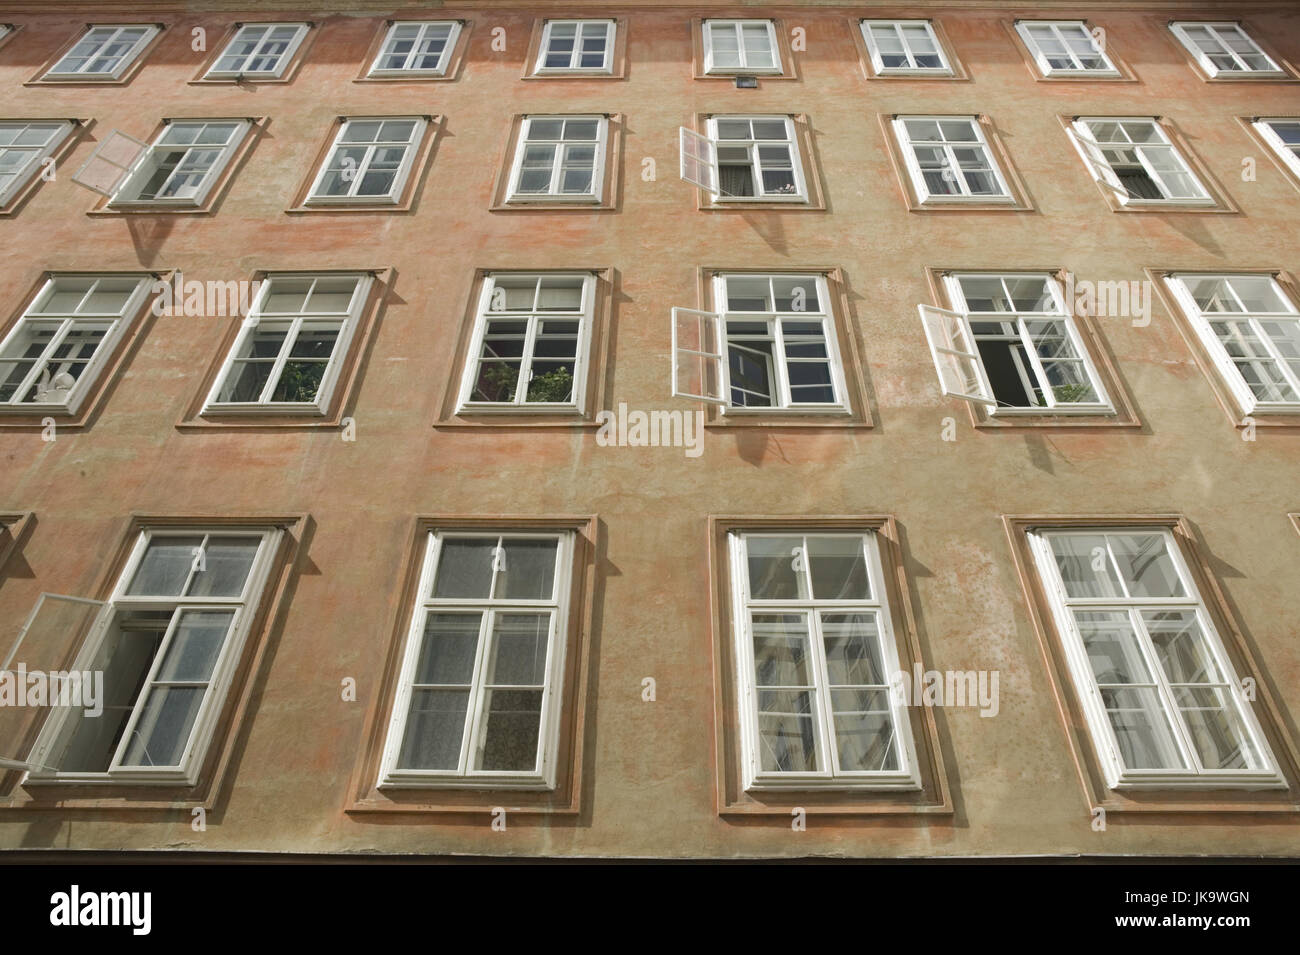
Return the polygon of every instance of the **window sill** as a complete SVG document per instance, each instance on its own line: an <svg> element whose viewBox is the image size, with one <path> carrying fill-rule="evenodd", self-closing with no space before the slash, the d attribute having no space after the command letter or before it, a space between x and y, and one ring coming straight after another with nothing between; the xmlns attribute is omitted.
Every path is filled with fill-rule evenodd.
<svg viewBox="0 0 1300 955"><path fill-rule="evenodd" d="M445 71L399 70L397 71L375 71L363 77L356 78L353 82L407 80L444 80L449 78Z"/></svg>
<svg viewBox="0 0 1300 955"><path fill-rule="evenodd" d="M530 405L465 405L458 408L455 413L459 417L464 417L481 415L485 417L506 416L535 417L545 416L550 417L584 418L583 412L574 405L534 403Z"/></svg>
<svg viewBox="0 0 1300 955"><path fill-rule="evenodd" d="M525 78L534 79L561 79L565 78L610 79L617 78L611 69L583 69L579 68L565 69L551 68L553 69L539 68Z"/></svg>
<svg viewBox="0 0 1300 955"><path fill-rule="evenodd" d="M442 790L484 792L554 792L554 784L540 777L459 777L421 778L394 775L381 780L375 788L384 795L396 791L438 791Z"/></svg>
<svg viewBox="0 0 1300 955"><path fill-rule="evenodd" d="M1118 793L1147 791L1209 792L1230 790L1237 791L1276 791L1290 789L1285 780L1277 774L1265 774L1250 776L1236 774L1219 778L1193 777L1178 777L1162 775L1143 776L1135 774L1129 779L1122 779L1110 787Z"/></svg>
<svg viewBox="0 0 1300 955"><path fill-rule="evenodd" d="M828 779L811 779L807 777L791 780L765 779L752 781L743 791L748 795L761 795L769 793L815 793L819 792L848 793L903 792L920 792L923 788L918 778L907 776L868 780Z"/></svg>

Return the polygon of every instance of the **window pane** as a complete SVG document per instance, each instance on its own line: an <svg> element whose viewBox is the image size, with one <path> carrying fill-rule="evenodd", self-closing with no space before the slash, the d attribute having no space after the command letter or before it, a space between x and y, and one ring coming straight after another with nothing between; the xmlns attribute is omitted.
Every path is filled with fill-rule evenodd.
<svg viewBox="0 0 1300 955"><path fill-rule="evenodd" d="M482 613L429 613L426 618L419 656L413 682L417 684L440 686L468 686L472 682L482 617Z"/></svg>
<svg viewBox="0 0 1300 955"><path fill-rule="evenodd" d="M166 655L158 671L156 683L205 683L210 680L234 616L234 611L184 611L181 616Z"/></svg>
<svg viewBox="0 0 1300 955"><path fill-rule="evenodd" d="M1167 551L1165 537L1157 534L1145 535L1110 535L1109 539L1120 573L1128 587L1131 597L1140 598L1183 597L1185 593L1172 559Z"/></svg>
<svg viewBox="0 0 1300 955"><path fill-rule="evenodd" d="M840 770L847 772L863 771L874 772L896 771L899 767L892 714L889 703L889 689L848 688L831 690L830 695L835 734L836 751Z"/></svg>
<svg viewBox="0 0 1300 955"><path fill-rule="evenodd" d="M1210 651L1196 613L1189 610L1171 611L1143 611L1141 615L1156 651L1157 657L1168 681L1173 684L1194 683L1222 683L1224 679Z"/></svg>
<svg viewBox="0 0 1300 955"><path fill-rule="evenodd" d="M123 758L123 764L139 766L174 766L180 763L193 726L206 693L206 687L174 686L162 686L151 689L142 710Z"/></svg>
<svg viewBox="0 0 1300 955"><path fill-rule="evenodd" d="M815 771L818 767L816 747L816 706L813 693L806 618L802 614L756 615L752 617L757 691L760 764L764 771Z"/></svg>
<svg viewBox="0 0 1300 955"><path fill-rule="evenodd" d="M241 595L254 559L261 541L261 537L215 537L209 539L188 590L188 595L196 597L237 597Z"/></svg>
<svg viewBox="0 0 1300 955"><path fill-rule="evenodd" d="M468 690L417 689L412 692L403 741L397 763L399 769L453 770L458 768L469 696Z"/></svg>
<svg viewBox="0 0 1300 955"><path fill-rule="evenodd" d="M493 569L493 556L498 541L494 538L445 538L442 542L432 596L436 598L487 598L490 593Z"/></svg>
<svg viewBox="0 0 1300 955"><path fill-rule="evenodd" d="M1144 659L1128 611L1075 611L1074 616L1093 676L1100 687L1133 684L1148 684L1154 682Z"/></svg>
<svg viewBox="0 0 1300 955"><path fill-rule="evenodd" d="M1131 770L1150 769L1185 769L1185 763L1177 748L1168 719L1160 703L1155 689L1143 687L1102 688L1101 695L1125 767Z"/></svg>
<svg viewBox="0 0 1300 955"><path fill-rule="evenodd" d="M504 569L500 570L495 593L497 598L513 599L550 600L553 594L556 557L559 543L553 539L507 539L502 544L504 551Z"/></svg>
<svg viewBox="0 0 1300 955"><path fill-rule="evenodd" d="M196 558L203 539L197 536L179 537L155 537L149 543L139 566L126 593L132 595L167 596L179 596L192 568L196 563Z"/></svg>
<svg viewBox="0 0 1300 955"><path fill-rule="evenodd" d="M811 537L807 538L808 552L808 564L812 579L813 598L818 599L853 600L871 598L862 537Z"/></svg>
<svg viewBox="0 0 1300 955"><path fill-rule="evenodd" d="M1204 767L1211 770L1256 769L1263 765L1259 754L1246 734L1236 707L1227 689L1220 687L1174 687L1173 692L1176 703L1190 734L1198 757Z"/></svg>
<svg viewBox="0 0 1300 955"><path fill-rule="evenodd" d="M1106 540L1102 535L1072 534L1068 535L1050 535L1049 541L1068 596L1074 598L1105 597L1121 597L1123 593L1107 555Z"/></svg>
<svg viewBox="0 0 1300 955"><path fill-rule="evenodd" d="M806 575L796 570L796 563L802 564L801 556L802 540L797 537L747 537L746 542L750 594L753 599L808 599Z"/></svg>

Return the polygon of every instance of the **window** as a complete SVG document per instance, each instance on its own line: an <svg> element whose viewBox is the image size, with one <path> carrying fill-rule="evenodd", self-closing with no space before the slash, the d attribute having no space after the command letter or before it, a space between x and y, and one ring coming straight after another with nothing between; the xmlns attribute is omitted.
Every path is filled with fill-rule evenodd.
<svg viewBox="0 0 1300 955"><path fill-rule="evenodd" d="M583 411L593 315L596 276L590 273L542 274L495 273L487 276L480 299L466 371L461 388L459 410L531 412Z"/></svg>
<svg viewBox="0 0 1300 955"><path fill-rule="evenodd" d="M723 73L759 73L780 74L782 70L774 22L769 20L705 20L703 26L705 58L704 72L708 74Z"/></svg>
<svg viewBox="0 0 1300 955"><path fill-rule="evenodd" d="M1256 45L1238 24L1233 22L1207 23L1183 21L1169 24L1171 30L1206 73L1212 78L1227 74L1240 76L1263 75L1283 75L1282 69Z"/></svg>
<svg viewBox="0 0 1300 955"><path fill-rule="evenodd" d="M159 30L158 26L143 24L123 25L92 25L77 43L47 71L43 78L49 80L118 80Z"/></svg>
<svg viewBox="0 0 1300 955"><path fill-rule="evenodd" d="M994 159L978 119L974 117L902 116L894 119L894 127L919 200L923 203L978 200L1012 200L1011 193Z"/></svg>
<svg viewBox="0 0 1300 955"><path fill-rule="evenodd" d="M772 788L854 787L916 789L921 787L909 721L901 695L891 691L891 682L901 669L886 597L876 534L825 532L801 534L733 532L729 538L745 789Z"/></svg>
<svg viewBox="0 0 1300 955"><path fill-rule="evenodd" d="M524 116L509 185L508 202L559 200L600 203L603 193L608 119L602 115L556 116Z"/></svg>
<svg viewBox="0 0 1300 955"><path fill-rule="evenodd" d="M300 414L324 414L373 281L370 274L348 273L301 274L275 273L264 279L205 405L204 413L261 412Z"/></svg>
<svg viewBox="0 0 1300 955"><path fill-rule="evenodd" d="M1108 57L1103 47L1084 21L1022 21L1016 21L1016 28L1035 60L1043 76L1052 77L1065 75L1116 76L1120 74Z"/></svg>
<svg viewBox="0 0 1300 955"><path fill-rule="evenodd" d="M74 122L64 121L20 121L0 122L0 207L5 206L40 171L43 161L54 153L73 131Z"/></svg>
<svg viewBox="0 0 1300 955"><path fill-rule="evenodd" d="M154 142L129 169L121 184L113 193L110 204L142 203L193 206L201 205L231 160L252 125L248 120L168 121Z"/></svg>
<svg viewBox="0 0 1300 955"><path fill-rule="evenodd" d="M380 51L371 67L368 76L379 77L412 75L439 76L445 75L461 29L461 24L456 21L401 21L391 24Z"/></svg>
<svg viewBox="0 0 1300 955"><path fill-rule="evenodd" d="M1165 279L1204 346L1244 414L1275 412L1300 413L1300 313L1273 276L1257 274L1173 274Z"/></svg>
<svg viewBox="0 0 1300 955"><path fill-rule="evenodd" d="M754 200L808 202L808 196L793 118L789 116L715 116L708 119L708 137L702 137L685 127L681 128L682 177L711 193L714 202Z"/></svg>
<svg viewBox="0 0 1300 955"><path fill-rule="evenodd" d="M208 79L277 79L282 77L309 28L308 23L254 23L241 25L215 63L204 76Z"/></svg>
<svg viewBox="0 0 1300 955"><path fill-rule="evenodd" d="M1073 141L1095 180L1114 193L1122 204L1214 204L1213 199L1172 143L1156 118L1081 118L1074 121L1071 131Z"/></svg>
<svg viewBox="0 0 1300 955"><path fill-rule="evenodd" d="M459 786L553 790L556 784L556 753L574 548L573 532L430 532L419 587L419 601L413 616L381 766L380 786Z"/></svg>
<svg viewBox="0 0 1300 955"><path fill-rule="evenodd" d="M953 71L929 21L925 20L863 20L861 26L874 72L878 75L952 75Z"/></svg>
<svg viewBox="0 0 1300 955"><path fill-rule="evenodd" d="M547 20L544 27L535 72L540 74L553 73L585 72L612 73L615 32L615 20Z"/></svg>
<svg viewBox="0 0 1300 955"><path fill-rule="evenodd" d="M142 532L73 669L103 672L106 703L98 719L77 708L57 710L42 730L31 755L34 765L31 780L86 782L125 780L194 784L255 612L282 532L266 527L232 528L149 528Z"/></svg>
<svg viewBox="0 0 1300 955"><path fill-rule="evenodd" d="M411 171L428 123L423 117L373 117L344 119L324 163L309 192L306 204L398 203Z"/></svg>
<svg viewBox="0 0 1300 955"><path fill-rule="evenodd" d="M1277 788L1286 786L1256 720L1240 691L1240 684L1172 534L1168 528L1147 526L1142 528L1102 528L1042 529L1030 535L1030 542L1065 649L1065 656L1110 788Z"/></svg>
<svg viewBox="0 0 1300 955"><path fill-rule="evenodd" d="M14 327L0 343L0 412L50 412L74 414L85 398L132 318L139 312L152 285L152 275L126 274L122 275L56 275L49 277Z"/></svg>
<svg viewBox="0 0 1300 955"><path fill-rule="evenodd" d="M956 312L920 305L924 329L944 394L960 397L989 407L990 413L1113 414L1100 379L1087 354L1055 278L1042 274L959 274L947 276L945 282Z"/></svg>
<svg viewBox="0 0 1300 955"><path fill-rule="evenodd" d="M826 280L824 275L721 274L713 278L712 291L718 312L710 313L687 309L674 309L674 396L700 399L723 405L725 413L742 413L750 410L847 413L846 393Z"/></svg>
<svg viewBox="0 0 1300 955"><path fill-rule="evenodd" d="M1255 120L1252 125L1267 143L1275 150L1286 165L1296 176L1300 178L1300 118L1269 118Z"/></svg>

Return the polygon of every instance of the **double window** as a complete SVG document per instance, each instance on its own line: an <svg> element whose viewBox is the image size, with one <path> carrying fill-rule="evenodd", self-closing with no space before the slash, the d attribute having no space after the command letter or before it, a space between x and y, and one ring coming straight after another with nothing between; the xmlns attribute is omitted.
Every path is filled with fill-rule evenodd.
<svg viewBox="0 0 1300 955"><path fill-rule="evenodd" d="M1112 118L1080 117L1075 120L1070 131L1071 137L1093 178L1116 195L1123 204L1157 205L1212 205L1214 200L1155 118Z"/></svg>
<svg viewBox="0 0 1300 955"><path fill-rule="evenodd" d="M929 75L948 76L954 73L929 20L863 20L861 27L874 72L879 76L902 75Z"/></svg>
<svg viewBox="0 0 1300 955"><path fill-rule="evenodd" d="M993 413L1108 414L1114 413L1067 307L1057 280L1048 274L996 274L968 273L946 276L945 283L955 311L920 305L925 333L944 393L984 405Z"/></svg>
<svg viewBox="0 0 1300 955"><path fill-rule="evenodd" d="M4 207L16 194L40 172L43 161L53 154L72 132L75 123L67 120L55 121L18 121L0 122L0 208Z"/></svg>
<svg viewBox="0 0 1300 955"><path fill-rule="evenodd" d="M1284 75L1278 64L1262 51L1236 22L1203 22L1181 21L1170 23L1170 29L1202 68L1212 78L1223 76L1267 76Z"/></svg>
<svg viewBox="0 0 1300 955"><path fill-rule="evenodd" d="M1286 786L1259 726L1245 700L1238 679L1171 532L1165 527L1040 529L1029 538L1065 650L1065 656L1110 788L1280 788Z"/></svg>
<svg viewBox="0 0 1300 955"><path fill-rule="evenodd" d="M556 783L557 746L574 549L573 532L469 532L435 531L428 534L417 604L410 627L380 773L380 786L464 786L484 788L552 789Z"/></svg>
<svg viewBox="0 0 1300 955"><path fill-rule="evenodd" d="M535 66L535 74L559 73L610 73L612 70L616 25L614 20L547 20L543 28L539 54Z"/></svg>
<svg viewBox="0 0 1300 955"><path fill-rule="evenodd" d="M123 780L194 783L257 607L282 532L271 528L149 528L141 532L125 567L72 669L104 673L103 715L93 716L78 708L57 710L43 728L32 752L33 780L84 782Z"/></svg>
<svg viewBox="0 0 1300 955"><path fill-rule="evenodd" d="M372 275L356 273L295 274L278 273L267 276L258 289L232 348L205 403L204 413L270 413L324 414L373 283Z"/></svg>
<svg viewBox="0 0 1300 955"><path fill-rule="evenodd" d="M51 412L75 414L129 323L141 309L152 283L152 276L130 275L55 275L48 278L22 316L0 344L0 412Z"/></svg>
<svg viewBox="0 0 1300 955"><path fill-rule="evenodd" d="M724 20L712 19L703 21L703 38L705 59L704 72L708 74L752 73L779 74L782 70L774 21L768 20Z"/></svg>
<svg viewBox="0 0 1300 955"><path fill-rule="evenodd" d="M345 119L340 125L329 152L305 200L308 205L394 203L399 201L412 170L428 123L423 117L360 117Z"/></svg>
<svg viewBox="0 0 1300 955"><path fill-rule="evenodd" d="M793 116L711 116L708 121L706 137L684 127L680 129L682 177L711 193L714 202L751 201L808 202L808 194Z"/></svg>
<svg viewBox="0 0 1300 955"><path fill-rule="evenodd" d="M120 183L112 193L110 204L143 203L173 206L197 206L203 203L240 146L252 124L247 120L167 120L163 130L149 147L123 171Z"/></svg>
<svg viewBox="0 0 1300 955"><path fill-rule="evenodd" d="M1253 126L1262 137L1276 152L1293 174L1300 178L1300 118L1294 117L1284 118L1261 118L1253 121Z"/></svg>
<svg viewBox="0 0 1300 955"><path fill-rule="evenodd" d="M1300 413L1300 313L1273 276L1257 274L1172 274L1165 279L1244 414L1275 412Z"/></svg>
<svg viewBox="0 0 1300 955"><path fill-rule="evenodd" d="M1013 197L993 155L978 118L971 116L899 116L894 119L893 124L918 199L924 204L932 203L982 201L1011 201Z"/></svg>
<svg viewBox="0 0 1300 955"><path fill-rule="evenodd" d="M282 77L310 28L308 23L251 23L241 25L214 64L204 76L208 79L277 79Z"/></svg>
<svg viewBox="0 0 1300 955"><path fill-rule="evenodd" d="M608 134L608 117L601 115L532 115L523 118L509 183L508 202L542 201L601 202L604 193L605 163Z"/></svg>
<svg viewBox="0 0 1300 955"><path fill-rule="evenodd" d="M370 68L369 75L375 77L421 76L440 76L445 75L461 29L459 21L400 21L392 24L384 38L380 51Z"/></svg>
<svg viewBox="0 0 1300 955"><path fill-rule="evenodd" d="M729 537L733 613L745 789L782 788L851 788L918 789L919 775L905 702L894 689L900 663L888 602L885 596L877 534L829 532L777 533L737 531Z"/></svg>
<svg viewBox="0 0 1300 955"><path fill-rule="evenodd" d="M111 25L92 25L80 40L43 75L45 80L64 80L87 81L120 79L127 69L159 31L157 26L150 24L115 24Z"/></svg>
<svg viewBox="0 0 1300 955"><path fill-rule="evenodd" d="M546 274L494 273L486 277L479 303L467 366L461 387L459 410L534 412L583 410L593 316L596 276L590 273Z"/></svg>
<svg viewBox="0 0 1300 955"><path fill-rule="evenodd" d="M712 290L716 313L679 308L673 310L674 395L701 399L722 405L728 414L755 410L848 413L848 401L826 278L819 274L721 274L713 277Z"/></svg>
<svg viewBox="0 0 1300 955"><path fill-rule="evenodd" d="M1016 22L1016 29L1034 58L1042 75L1047 77L1068 76L1092 76L1115 77L1120 75L1107 55L1103 45L1083 21L1021 21Z"/></svg>

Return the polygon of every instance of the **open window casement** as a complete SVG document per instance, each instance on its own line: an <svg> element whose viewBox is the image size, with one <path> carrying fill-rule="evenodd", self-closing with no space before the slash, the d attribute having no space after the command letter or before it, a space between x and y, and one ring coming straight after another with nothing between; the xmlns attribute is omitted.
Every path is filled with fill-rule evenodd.
<svg viewBox="0 0 1300 955"><path fill-rule="evenodd" d="M117 130L112 130L96 148L79 170L71 177L73 181L111 199L128 179L133 176L145 161L150 153L149 145Z"/></svg>
<svg viewBox="0 0 1300 955"><path fill-rule="evenodd" d="M969 315L921 303L918 307L924 331L943 394L994 408L998 405L975 343Z"/></svg>
<svg viewBox="0 0 1300 955"><path fill-rule="evenodd" d="M672 395L721 405L725 405L728 390L726 378L727 368L723 352L722 314L675 306L672 311Z"/></svg>
<svg viewBox="0 0 1300 955"><path fill-rule="evenodd" d="M106 601L44 592L39 595L0 666L0 679L10 684L4 689L15 696L0 708L0 770L48 773L57 772L56 760L32 738L38 722L51 716L58 718L87 704L94 708L97 688L89 671L68 664L73 648L107 619Z"/></svg>
<svg viewBox="0 0 1300 955"><path fill-rule="evenodd" d="M1121 202L1126 202L1132 197L1119 181L1099 144L1088 129L1080 121L1075 121L1067 131L1068 135L1094 180L1101 186L1116 195Z"/></svg>
<svg viewBox="0 0 1300 955"><path fill-rule="evenodd" d="M716 198L720 193L716 142L710 138L685 127L680 127L680 178L697 186L712 194Z"/></svg>

